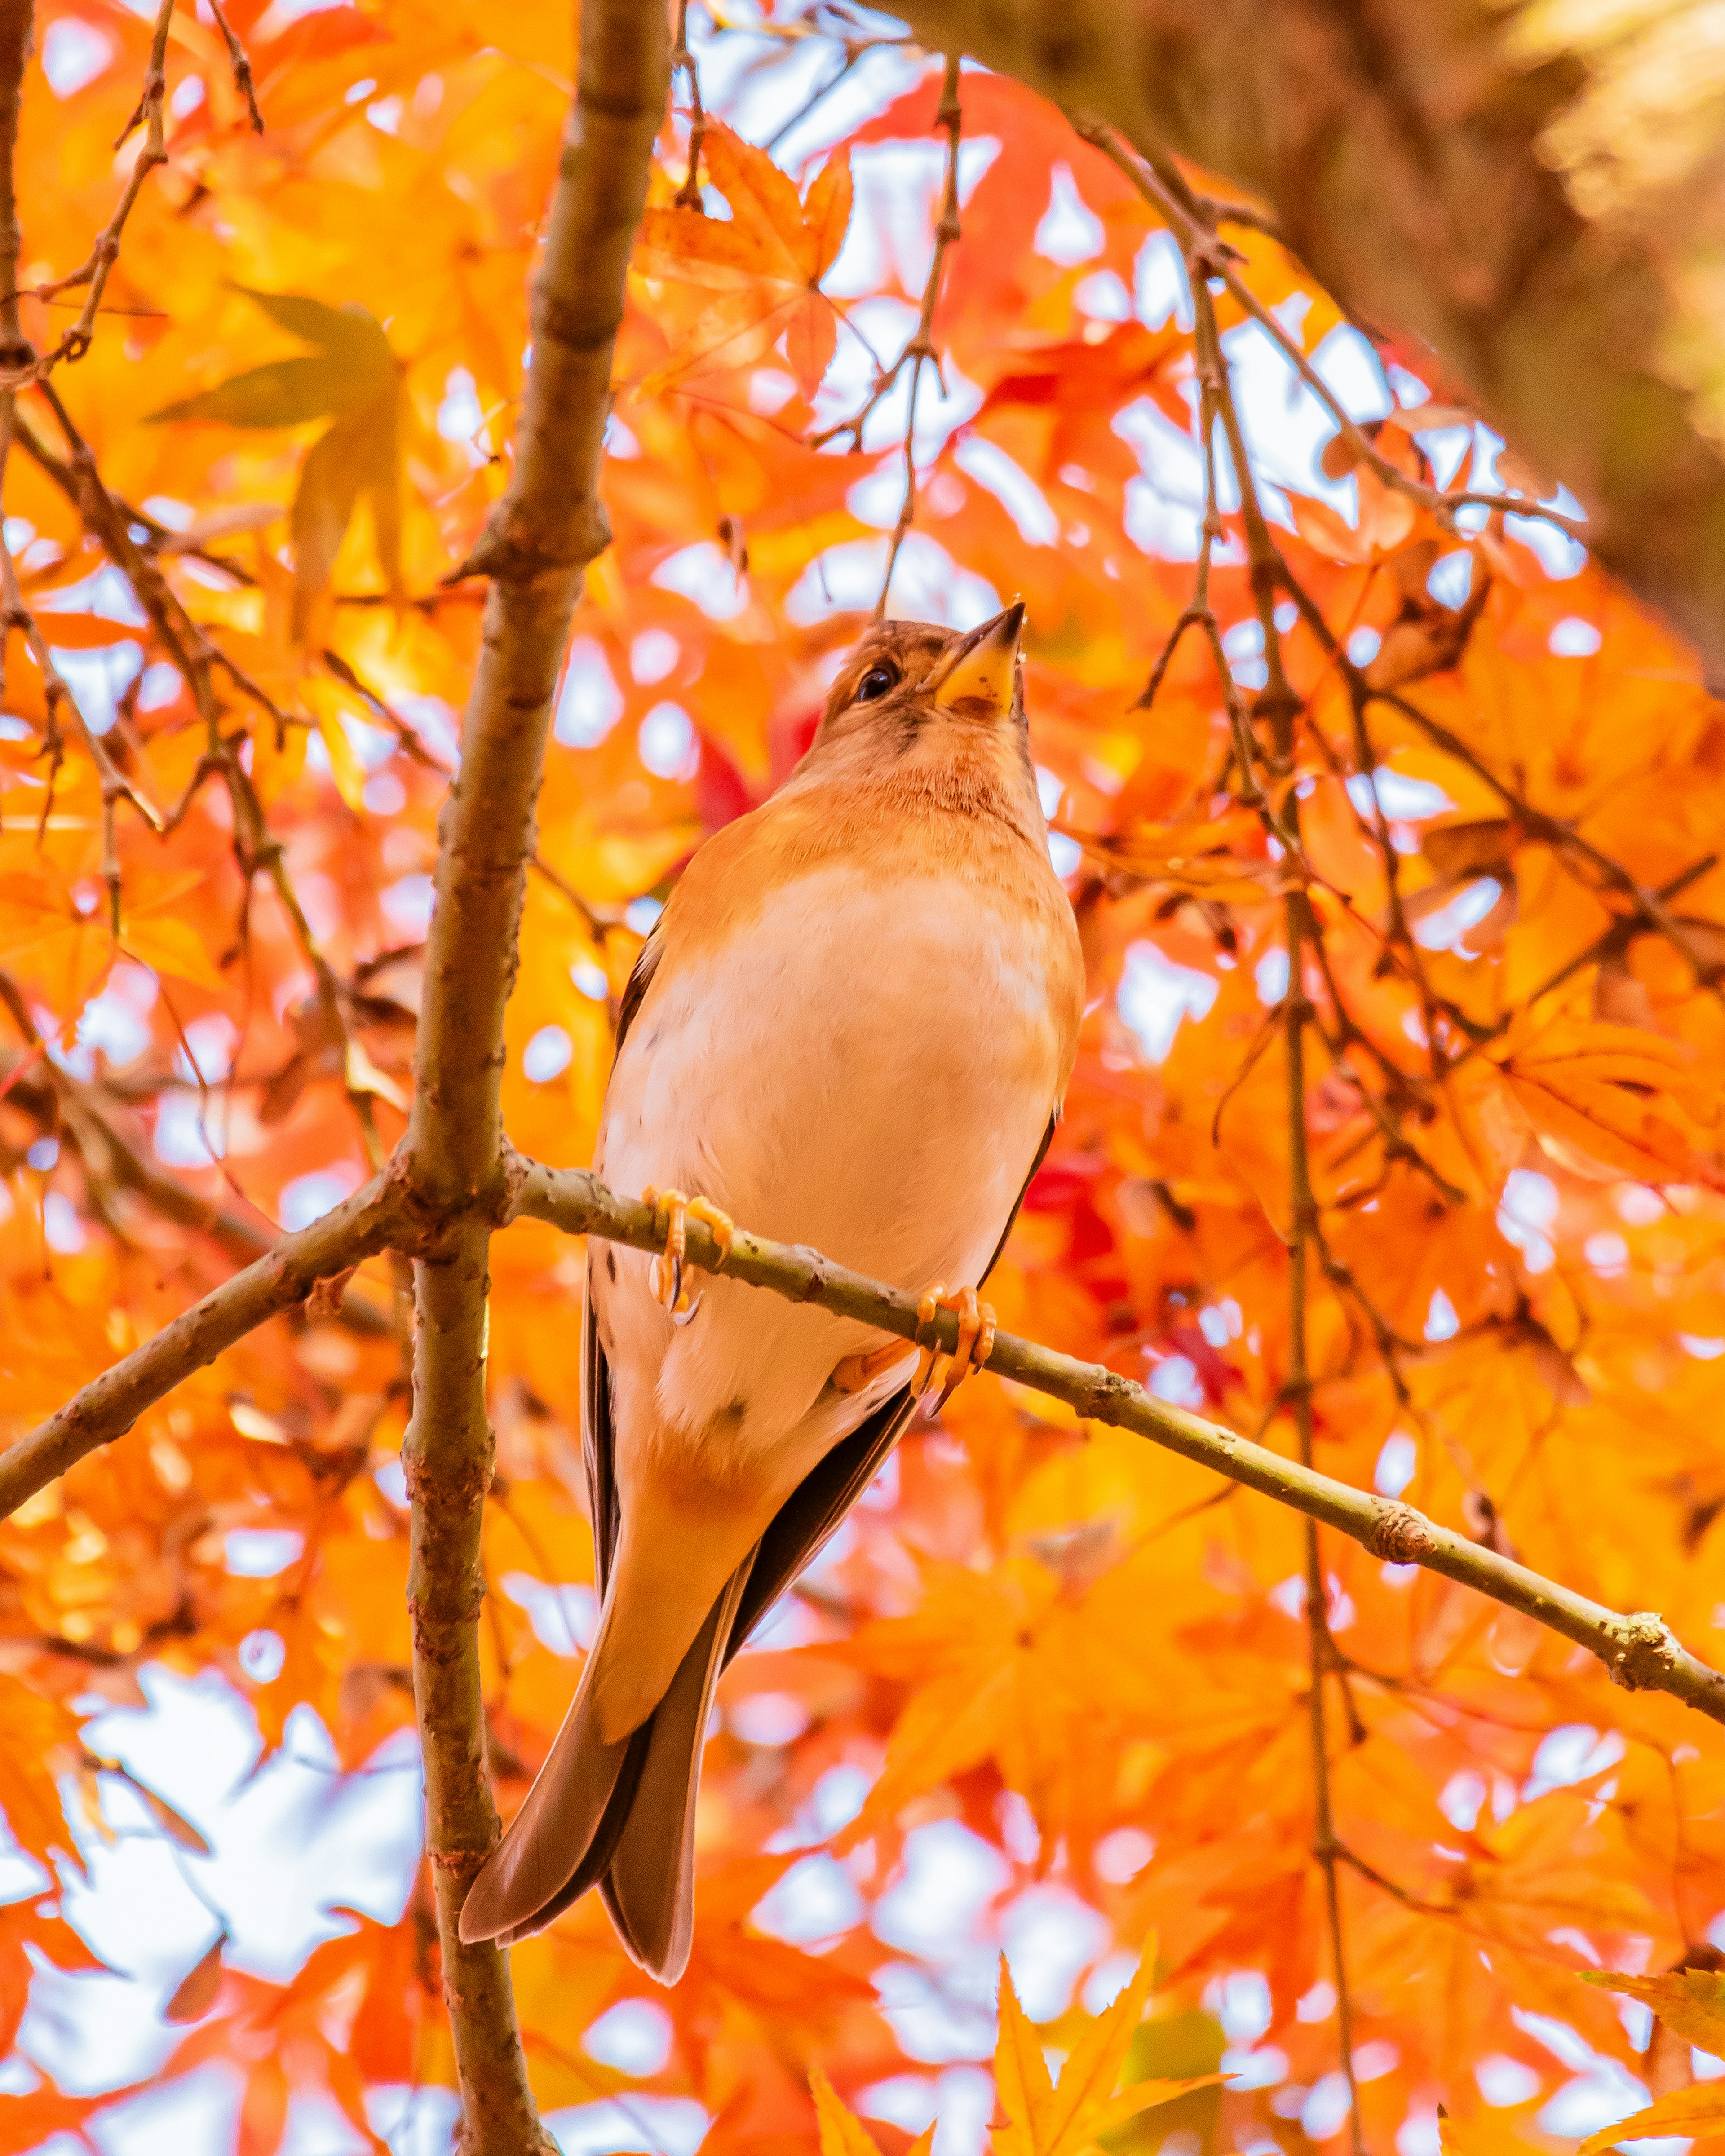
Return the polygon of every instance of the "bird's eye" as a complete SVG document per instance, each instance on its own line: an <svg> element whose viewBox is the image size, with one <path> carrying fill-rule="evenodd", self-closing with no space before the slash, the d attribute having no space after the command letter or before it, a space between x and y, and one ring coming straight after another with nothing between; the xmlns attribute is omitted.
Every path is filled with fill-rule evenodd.
<svg viewBox="0 0 1725 2156"><path fill-rule="evenodd" d="M857 690L855 701L861 702L875 701L888 694L895 685L896 676L891 669L883 666L872 669L864 676Z"/></svg>

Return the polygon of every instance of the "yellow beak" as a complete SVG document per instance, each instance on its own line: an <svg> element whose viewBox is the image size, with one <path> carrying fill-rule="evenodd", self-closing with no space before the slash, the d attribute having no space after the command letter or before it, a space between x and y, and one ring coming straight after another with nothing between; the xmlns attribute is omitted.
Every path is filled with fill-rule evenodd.
<svg viewBox="0 0 1725 2156"><path fill-rule="evenodd" d="M1020 638L1025 612L1023 602L1017 602L971 632L937 665L924 686L935 705L949 709L963 705L979 705L995 716L1008 716L1013 709Z"/></svg>

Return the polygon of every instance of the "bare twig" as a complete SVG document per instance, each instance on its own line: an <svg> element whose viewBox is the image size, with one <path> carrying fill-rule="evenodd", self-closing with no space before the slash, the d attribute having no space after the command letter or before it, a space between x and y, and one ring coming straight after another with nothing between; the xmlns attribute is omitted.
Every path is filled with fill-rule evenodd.
<svg viewBox="0 0 1725 2156"><path fill-rule="evenodd" d="M900 511L891 533L875 619L884 619L898 556L915 516L917 493L915 440L919 391L924 367L932 365L939 378L939 364L932 336L933 316L942 287L947 254L960 237L957 171L962 125L959 57L955 51L946 60L937 122L947 132L947 146L942 205L916 331L888 376L875 384L865 410L873 407L909 360L911 366L911 382L903 444L905 484Z"/></svg>
<svg viewBox="0 0 1725 2156"><path fill-rule="evenodd" d="M939 359L932 340L932 322L942 289L947 256L961 235L958 198L958 154L962 133L959 56L955 51L945 59L938 123L947 136L941 208L935 228L934 245L916 329L891 367L878 365L869 393L853 415L814 438L817 448L848 435L853 450L860 447L866 423L909 367L910 388L902 449L905 468L905 490L898 517L889 542L887 559L875 619L883 619L899 552L914 518L916 499L915 433L920 385L925 368L932 367L940 379Z"/></svg>
<svg viewBox="0 0 1725 2156"><path fill-rule="evenodd" d="M0 371L28 367L35 356L21 328L18 308L18 267L22 250L22 234L15 194L15 166L23 70L32 42L33 0L0 0Z"/></svg>
<svg viewBox="0 0 1725 2156"><path fill-rule="evenodd" d="M708 123L702 102L697 67L687 44L688 0L679 0L675 37L670 59L673 79L680 72L687 80L690 104L690 133L685 177L674 198L675 205L700 211L701 208L701 158Z"/></svg>
<svg viewBox="0 0 1725 2156"><path fill-rule="evenodd" d="M141 124L146 128L146 139L136 157L128 182L109 223L97 236L88 259L69 275L34 288L34 297L45 301L86 284L90 290L77 320L51 351L14 371L8 386L16 388L44 377L62 360L75 362L89 351L105 290L118 255L125 227L151 171L167 162L163 125L166 49L176 0L160 0L140 100L115 146L117 150Z"/></svg>
<svg viewBox="0 0 1725 2156"><path fill-rule="evenodd" d="M1576 539L1586 539L1585 524L1529 497L1466 490L1449 491L1427 485L1399 470L1353 418L1276 315L1258 298L1233 265L1240 257L1219 239L1214 228L1216 210L1186 188L1177 173L1128 148L1106 122L1076 116L1074 131L1113 162L1165 219L1189 259L1202 261L1204 275L1219 280L1241 309L1263 328L1327 410L1359 459L1387 485L1429 510L1445 528L1455 531L1455 513L1463 506L1478 506L1545 521Z"/></svg>
<svg viewBox="0 0 1725 2156"><path fill-rule="evenodd" d="M1318 1221L1311 1181L1307 1127L1304 1035L1310 1009L1303 987L1309 904L1304 892L1295 892L1284 901L1289 978L1284 1004L1290 1171L1288 1250L1289 1341L1285 1391L1295 1422L1300 1464L1309 1471L1313 1465L1312 1389L1307 1337L1308 1261ZM1349 2130L1352 2156L1363 2156L1364 2147L1353 2061L1353 2011L1337 1871L1340 1845L1334 1828L1324 1685L1331 1658L1325 1579L1316 1520L1307 1516L1304 1539L1309 1681L1307 1696L1313 1787L1313 1856L1322 1874L1337 2009L1340 2063L1349 2095Z"/></svg>
<svg viewBox="0 0 1725 2156"><path fill-rule="evenodd" d="M256 99L253 71L246 49L231 26L222 0L208 0L214 21L226 44L236 88L246 104L249 121L254 131L262 135L265 126Z"/></svg>

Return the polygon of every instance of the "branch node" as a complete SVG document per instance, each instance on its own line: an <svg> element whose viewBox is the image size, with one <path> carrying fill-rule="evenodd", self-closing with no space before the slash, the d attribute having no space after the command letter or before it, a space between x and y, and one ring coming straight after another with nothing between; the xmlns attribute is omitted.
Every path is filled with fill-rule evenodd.
<svg viewBox="0 0 1725 2156"><path fill-rule="evenodd" d="M1399 1502L1385 1502L1367 1545L1373 1554L1389 1563L1404 1563L1419 1562L1435 1548L1435 1538L1430 1522L1414 1508Z"/></svg>
<svg viewBox="0 0 1725 2156"><path fill-rule="evenodd" d="M1604 1628L1607 1638L1600 1656L1613 1681L1628 1689L1661 1688L1678 1666L1679 1650L1667 1625L1657 1611L1639 1611L1611 1620Z"/></svg>

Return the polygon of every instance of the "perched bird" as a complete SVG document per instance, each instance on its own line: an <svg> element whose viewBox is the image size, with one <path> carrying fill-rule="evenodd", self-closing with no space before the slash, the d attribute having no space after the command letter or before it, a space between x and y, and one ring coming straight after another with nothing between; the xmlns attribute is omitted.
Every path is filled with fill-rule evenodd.
<svg viewBox="0 0 1725 2156"><path fill-rule="evenodd" d="M693 1917L694 1820L701 1754L716 1677L756 1623L839 1525L923 1397L936 1404L992 1346L993 1316L976 1300L1050 1141L1074 1063L1083 1000L1083 967L1071 906L1051 869L1024 713L1019 648L1024 608L1018 604L968 634L889 620L867 633L836 679L810 752L767 803L719 831L695 854L641 953L624 995L594 1168L618 1191L651 1193L668 1220L666 1259L590 1241L582 1388L584 1450L602 1603L596 1635L568 1714L522 1809L474 1882L459 1918L463 1940L526 1938L598 1883L631 1957L665 1984L686 1965ZM810 1245L859 1270L960 1313L959 1352L932 1372L912 1345L715 1274L693 1297L680 1261L689 1214L708 1219L722 1246L732 1215L757 1234Z"/></svg>

